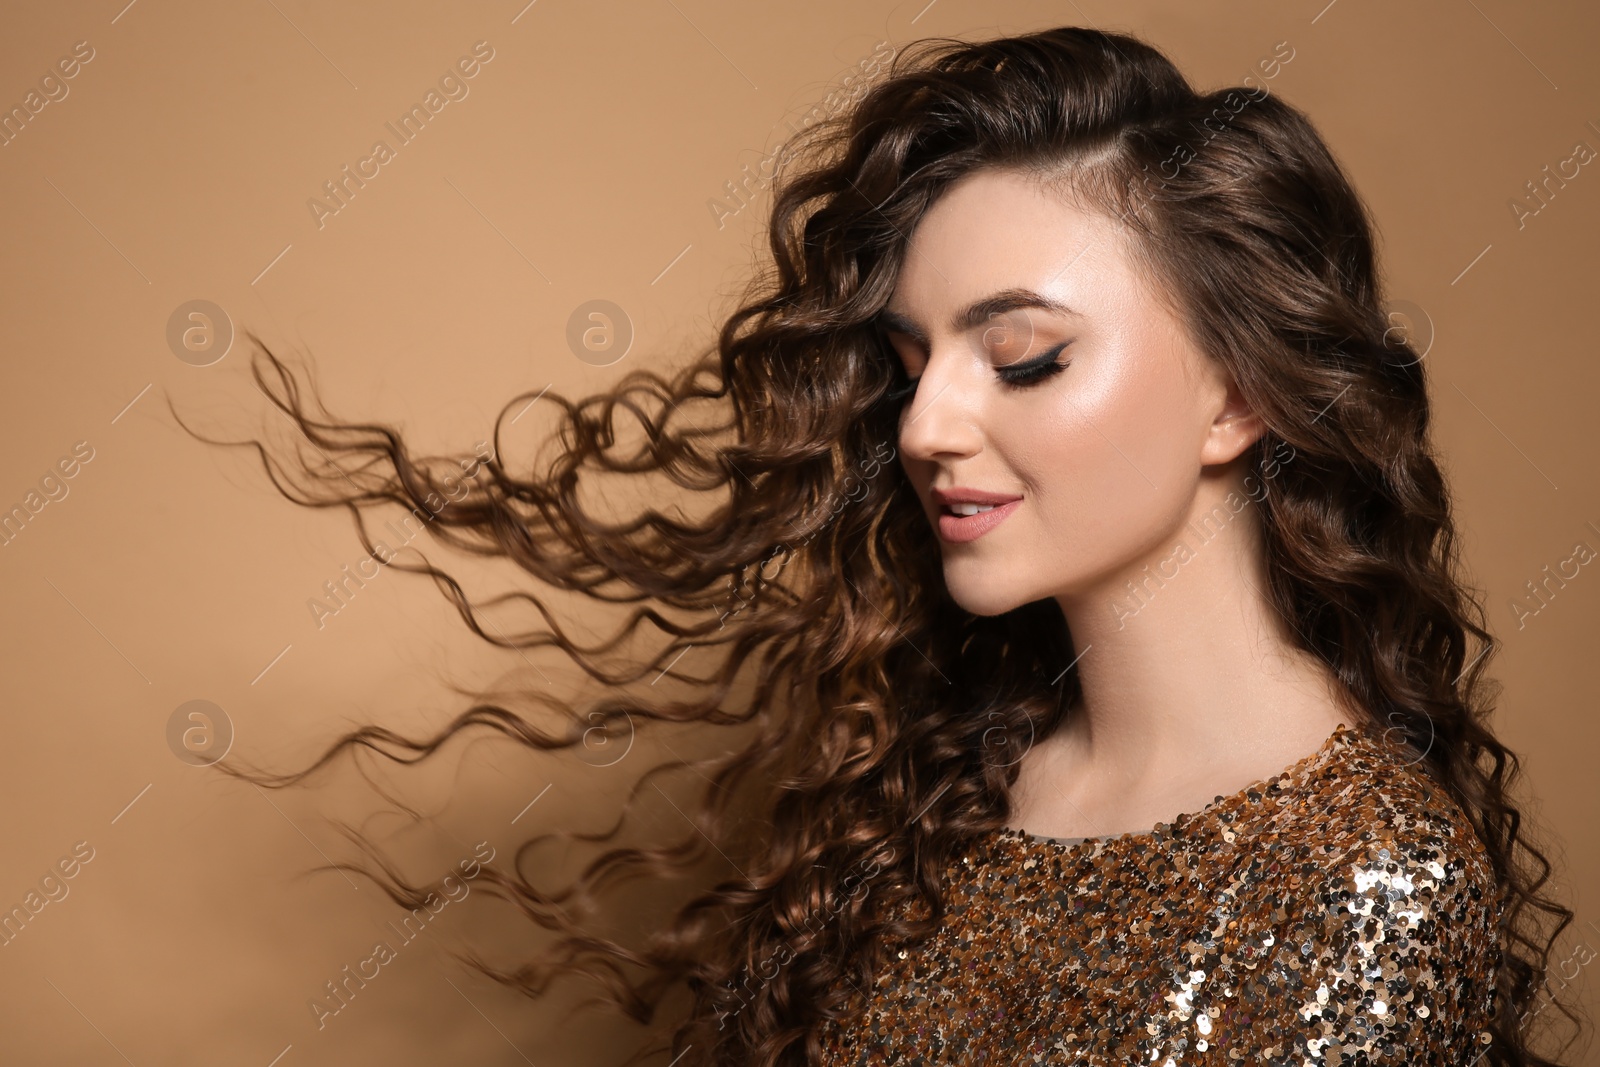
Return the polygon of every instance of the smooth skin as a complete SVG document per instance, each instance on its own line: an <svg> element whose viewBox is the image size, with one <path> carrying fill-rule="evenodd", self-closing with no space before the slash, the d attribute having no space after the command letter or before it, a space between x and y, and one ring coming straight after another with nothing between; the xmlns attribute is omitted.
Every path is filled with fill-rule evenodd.
<svg viewBox="0 0 1600 1067"><path fill-rule="evenodd" d="M898 452L936 536L941 506L932 491L964 488L1023 497L1002 523L970 542L939 541L948 591L963 609L992 616L1047 597L1058 600L1072 633L1084 696L1061 731L1033 745L1021 759L1010 824L1029 833L1059 837L1101 837L1143 832L1278 773L1319 749L1339 723L1358 721L1340 702L1340 686L1323 663L1293 647L1285 622L1268 601L1257 502L1272 486L1244 470L1241 456L1265 431L1222 366L1195 345L1172 299L1136 265L1121 223L1014 171L990 169L969 175L946 191L917 225L882 324L915 390L902 402ZM1148 568L1170 576L1136 600L1126 587ZM1209 541L1196 533L1210 515Z"/></svg>

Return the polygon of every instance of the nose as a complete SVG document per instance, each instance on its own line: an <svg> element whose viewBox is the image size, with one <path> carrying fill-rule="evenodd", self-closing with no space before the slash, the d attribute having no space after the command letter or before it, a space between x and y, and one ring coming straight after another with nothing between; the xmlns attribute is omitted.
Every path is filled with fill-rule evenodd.
<svg viewBox="0 0 1600 1067"><path fill-rule="evenodd" d="M914 395L904 403L899 428L899 449L910 458L928 461L948 461L973 455L982 450L982 437L978 423L973 383L963 381L962 361L945 352L943 360L937 352L927 362Z"/></svg>

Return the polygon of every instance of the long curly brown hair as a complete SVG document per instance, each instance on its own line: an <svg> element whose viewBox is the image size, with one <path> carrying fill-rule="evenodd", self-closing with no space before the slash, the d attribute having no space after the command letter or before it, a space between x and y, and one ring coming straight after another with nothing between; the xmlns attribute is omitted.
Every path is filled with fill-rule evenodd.
<svg viewBox="0 0 1600 1067"><path fill-rule="evenodd" d="M437 543L520 567L528 587L475 604L458 581L430 562L391 564L431 576L481 639L524 654L561 655L605 688L597 700L534 685L521 702L480 699L429 736L411 738L376 724L346 734L311 766L286 775L233 769L264 784L287 785L362 747L409 764L475 727L569 759L600 740L690 725L705 740L695 758L662 759L636 778L609 832L532 836L508 871L487 867L482 879L549 935L537 957L508 968L472 957L482 971L537 998L561 982L588 979L599 999L663 1035L651 1053L741 1066L816 1063L820 1025L842 1018L889 943L917 942L938 928L946 859L974 835L1004 827L1022 747L1060 727L1079 695L1072 638L1053 600L985 618L961 610L945 592L936 542L895 457L903 375L878 326L911 231L945 188L979 168L1011 168L1068 191L1125 223L1140 261L1168 286L1201 348L1224 365L1269 430L1244 459L1257 469L1292 447L1260 509L1272 600L1294 636L1471 816L1503 889L1503 955L1488 1064L1551 1064L1529 1048L1552 945L1574 914L1540 892L1552 874L1511 800L1519 762L1490 732L1492 640L1477 596L1462 580L1448 490L1431 448L1423 360L1386 314L1367 211L1305 115L1257 86L1197 93L1164 55L1133 37L1069 27L985 42L919 41L849 110L806 129L786 148L777 171L769 231L771 259L708 349L675 374L638 370L579 402L547 393L540 414L557 422L539 456L513 463L499 449L506 415L525 410L531 390L501 411L493 447L468 457L415 455L394 428L332 417L282 358L256 339L255 379L304 434L290 454L251 441L278 488L301 505L349 508L370 551L369 510L422 507ZM595 918L609 895L638 880L680 889L661 928L632 936ZM591 848L581 874L552 889L529 877L532 850L557 835ZM577 599L618 614L606 638L584 644L553 604ZM679 833L654 843L623 840L646 804L679 808ZM414 906L418 890L381 862L376 873L396 900ZM891 922L892 905L916 898L925 920ZM501 625L488 614L530 608L538 624ZM594 499L620 475L649 492Z"/></svg>

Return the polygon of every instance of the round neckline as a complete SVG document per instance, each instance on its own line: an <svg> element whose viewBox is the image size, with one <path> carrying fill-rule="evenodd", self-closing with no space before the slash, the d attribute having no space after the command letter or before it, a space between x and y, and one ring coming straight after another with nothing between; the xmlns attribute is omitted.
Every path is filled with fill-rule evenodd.
<svg viewBox="0 0 1600 1067"><path fill-rule="evenodd" d="M1012 840L1020 844L1047 847L1063 853L1067 853L1148 841L1171 836L1179 829L1187 829L1232 809L1259 802L1273 787L1301 777L1322 763L1337 750L1363 734L1361 728L1341 721L1319 747L1273 775L1252 783L1233 793L1219 796L1194 812L1179 813L1169 821L1158 822L1152 829L1105 836L1095 836L1072 840L1039 835L1018 828L1004 827L988 832L991 837Z"/></svg>

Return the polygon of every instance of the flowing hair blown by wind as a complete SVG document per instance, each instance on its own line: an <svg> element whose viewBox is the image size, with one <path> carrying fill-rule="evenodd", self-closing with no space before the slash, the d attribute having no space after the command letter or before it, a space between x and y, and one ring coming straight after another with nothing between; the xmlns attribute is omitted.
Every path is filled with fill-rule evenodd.
<svg viewBox="0 0 1600 1067"><path fill-rule="evenodd" d="M538 410L557 424L537 460L518 465L500 452L503 409L489 458L417 457L393 428L338 420L302 391L290 366L256 340L255 380L305 436L289 457L250 441L280 491L308 507L348 507L369 550L368 510L428 506L437 543L520 567L530 587L479 604L433 563L393 565L431 576L484 641L523 652L551 648L607 689L599 701L569 701L547 688L529 695L548 717L479 701L429 737L411 738L374 724L346 734L305 770L279 775L231 770L262 784L288 786L353 749L415 763L461 732L482 726L533 750L570 754L593 726L632 722L640 734L682 723L733 744L725 754L650 766L609 833L564 835L593 849L583 873L558 889L536 887L523 860L547 832L524 843L511 870L486 869L482 880L551 936L547 949L509 969L475 960L484 973L538 998L558 982L589 982L600 1001L664 1034L650 1054L708 1065L814 1064L819 1026L842 1017L891 944L915 943L938 929L944 864L972 835L1004 827L1021 748L1059 728L1079 694L1072 639L1053 600L985 618L961 610L945 592L937 546L895 456L900 410L888 394L905 379L877 327L911 231L944 189L980 168L1011 168L1124 222L1139 261L1162 283L1204 352L1224 365L1270 429L1244 460L1256 467L1292 447L1260 509L1272 600L1301 647L1325 663L1359 706L1464 808L1488 850L1506 903L1493 1035L1483 1065L1551 1065L1531 1050L1531 1021L1554 941L1574 915L1541 892L1553 868L1528 839L1510 795L1521 771L1487 725L1497 687L1483 676L1494 650L1479 601L1460 578L1449 493L1429 443L1429 403L1420 355L1389 328L1366 209L1306 117L1260 88L1196 93L1163 54L1127 35L1066 28L979 43L919 41L848 111L802 131L778 166L768 237L772 257L707 351L674 374L639 370L580 402L546 394ZM642 879L685 887L668 924L629 943L583 922L612 889ZM687 768L674 787L690 798L680 836L648 847L616 842L649 786ZM581 490L618 475L673 486L679 508L643 501L622 517L598 515ZM584 645L538 589L579 596L624 613L609 639ZM540 625L485 627L485 611L509 603L533 611ZM383 863L375 873L396 900L412 907L417 891ZM926 905L919 921L886 919L908 899ZM722 873L691 884L709 861Z"/></svg>

